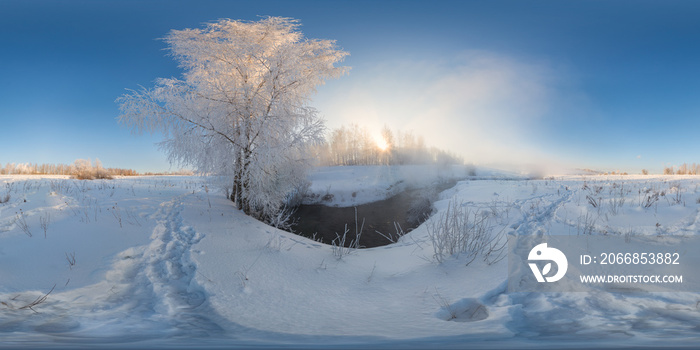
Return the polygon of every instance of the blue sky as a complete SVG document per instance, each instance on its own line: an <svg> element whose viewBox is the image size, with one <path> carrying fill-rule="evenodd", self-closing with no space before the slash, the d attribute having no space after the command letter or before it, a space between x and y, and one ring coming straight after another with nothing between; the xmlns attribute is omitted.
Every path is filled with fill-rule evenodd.
<svg viewBox="0 0 700 350"><path fill-rule="evenodd" d="M255 20L263 15L299 18L307 38L336 39L339 46L350 53L344 64L353 67L349 75L320 87L314 101L331 128L354 121L378 130L383 124L424 135L428 144L450 149L479 164L560 164L567 166L639 172L643 167L659 173L664 164L700 163L700 44L700 1L249 1L62 1L0 0L0 162L71 163L78 158L98 158L107 166L149 171L170 170L164 154L154 146L160 135L134 135L115 120L119 113L115 100L128 88L151 87L155 78L177 76L181 73L158 39L172 29L192 28L220 18Z"/></svg>

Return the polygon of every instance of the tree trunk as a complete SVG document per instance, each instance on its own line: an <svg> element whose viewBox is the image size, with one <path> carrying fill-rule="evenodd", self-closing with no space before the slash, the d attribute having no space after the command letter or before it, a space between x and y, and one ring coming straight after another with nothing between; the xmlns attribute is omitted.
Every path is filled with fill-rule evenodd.
<svg viewBox="0 0 700 350"><path fill-rule="evenodd" d="M234 177L234 181L232 195L232 200L236 203L237 209L241 210L243 207L244 198L243 197L243 186L242 179L244 172L242 168L242 155L239 153L236 158L235 165Z"/></svg>

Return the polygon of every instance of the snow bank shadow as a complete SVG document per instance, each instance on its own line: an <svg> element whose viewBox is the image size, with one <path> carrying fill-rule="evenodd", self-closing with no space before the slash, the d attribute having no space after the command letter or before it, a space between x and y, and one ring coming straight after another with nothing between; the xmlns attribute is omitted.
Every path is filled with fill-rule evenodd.
<svg viewBox="0 0 700 350"><path fill-rule="evenodd" d="M520 336L528 338L540 338L588 340L643 339L662 339L670 337L682 338L687 337L697 338L700 333L700 312L695 305L698 296L690 293L679 293L669 296L650 293L622 294L601 291L592 293L570 293L560 294L526 293L509 295L511 321L505 325Z"/></svg>
<svg viewBox="0 0 700 350"><path fill-rule="evenodd" d="M446 321L465 322L474 322L484 320L489 317L489 312L486 306L474 298L465 298L453 303L444 305L435 316Z"/></svg>
<svg viewBox="0 0 700 350"><path fill-rule="evenodd" d="M80 322L70 317L66 316L61 316L49 320L36 326L34 330L40 333L54 334L72 332L78 330L81 326Z"/></svg>

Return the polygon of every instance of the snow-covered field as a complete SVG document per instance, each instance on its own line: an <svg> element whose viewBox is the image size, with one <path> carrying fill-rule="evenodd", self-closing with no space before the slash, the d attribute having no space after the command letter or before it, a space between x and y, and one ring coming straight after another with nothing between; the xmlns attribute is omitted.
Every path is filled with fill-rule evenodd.
<svg viewBox="0 0 700 350"><path fill-rule="evenodd" d="M695 346L700 338L700 293L507 293L508 259L489 264L478 258L466 267L467 256L453 256L436 263L427 222L389 246L346 252L341 258L335 248L267 226L236 211L232 203L202 177L136 177L111 180L81 181L58 177L0 176L0 241L0 347L241 347L356 348L521 348L625 346ZM573 176L539 180L488 178L465 180L443 193L434 205L439 216L453 202L489 216L495 234L510 235L563 234L624 235L696 235L700 210L700 179L693 177ZM333 193L334 205L355 204L385 197L396 186L428 184L445 173L429 170L382 167L321 168L311 175L313 194Z"/></svg>

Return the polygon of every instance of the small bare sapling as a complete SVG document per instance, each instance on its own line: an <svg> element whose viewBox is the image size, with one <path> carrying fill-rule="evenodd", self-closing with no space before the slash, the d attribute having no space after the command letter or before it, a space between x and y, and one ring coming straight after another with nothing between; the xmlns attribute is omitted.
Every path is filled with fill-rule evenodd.
<svg viewBox="0 0 700 350"><path fill-rule="evenodd" d="M50 213L47 213L46 216L40 216L40 225L44 233L45 239L47 236L47 231L51 220L51 216Z"/></svg>
<svg viewBox="0 0 700 350"><path fill-rule="evenodd" d="M76 261L75 252L71 252L73 253L65 253L66 257L66 261L67 260L69 264L69 267L72 271L72 268L76 265Z"/></svg>
<svg viewBox="0 0 700 350"><path fill-rule="evenodd" d="M21 208L19 212L20 213L16 213L15 223L27 236L32 237L32 233L31 233L24 213Z"/></svg>

